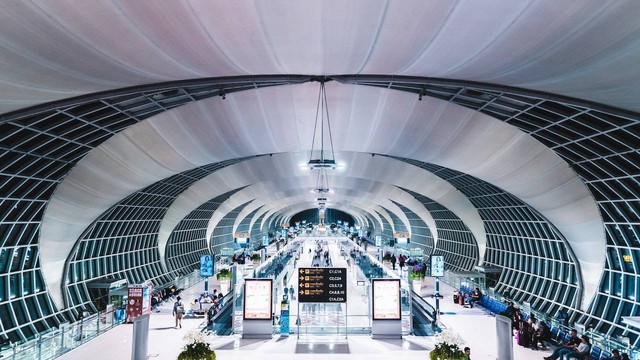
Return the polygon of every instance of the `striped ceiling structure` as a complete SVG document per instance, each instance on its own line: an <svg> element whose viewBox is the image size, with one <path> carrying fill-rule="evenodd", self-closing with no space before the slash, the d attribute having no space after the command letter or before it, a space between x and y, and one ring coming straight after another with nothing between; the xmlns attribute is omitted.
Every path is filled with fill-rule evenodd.
<svg viewBox="0 0 640 360"><path fill-rule="evenodd" d="M347 213L365 229L388 237L395 231L410 231L413 243L429 253L444 254L450 270L471 270L479 264L502 269L496 290L509 293L551 316L567 310L573 320L610 336L627 336L637 346L640 331L622 323L621 316L640 315L636 297L640 287L640 76L640 3L632 1L469 1L447 2L358 0L345 2L311 1L10 1L4 2L0 21L0 330L12 341L23 341L67 321L76 321L83 309L95 310L85 284L96 279L122 277L133 283L149 280L160 287L196 268L200 254L218 251L233 242L233 233L241 229L260 239L303 210L317 208L317 170L309 170L320 83L325 84L337 169L327 171L330 188L327 207Z"/></svg>

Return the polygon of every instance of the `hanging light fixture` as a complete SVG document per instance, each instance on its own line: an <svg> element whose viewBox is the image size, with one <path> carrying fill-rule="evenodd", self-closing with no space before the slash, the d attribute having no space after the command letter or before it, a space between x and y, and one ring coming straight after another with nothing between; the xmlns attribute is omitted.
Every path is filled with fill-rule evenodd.
<svg viewBox="0 0 640 360"><path fill-rule="evenodd" d="M326 95L325 84L326 79L320 79L320 87L317 106L311 152L308 167L311 169L335 169L337 164L336 163L332 139L331 129ZM325 150L325 123L324 119L326 113L326 125L328 136L328 142L330 146L330 149ZM315 149L316 139L317 132L319 127L319 136L320 144L319 149Z"/></svg>
<svg viewBox="0 0 640 360"><path fill-rule="evenodd" d="M316 185L314 192L316 193L324 196L324 194L329 193L330 190L328 182L328 178L326 170L326 168L321 168L318 174Z"/></svg>

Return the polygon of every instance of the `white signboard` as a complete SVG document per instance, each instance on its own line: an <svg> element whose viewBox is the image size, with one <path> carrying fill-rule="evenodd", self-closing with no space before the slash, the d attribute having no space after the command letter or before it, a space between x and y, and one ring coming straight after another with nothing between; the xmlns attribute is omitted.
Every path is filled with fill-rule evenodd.
<svg viewBox="0 0 640 360"><path fill-rule="evenodd" d="M433 277L443 277L445 272L444 265L444 256L440 255L432 255L430 258L430 276Z"/></svg>
<svg viewBox="0 0 640 360"><path fill-rule="evenodd" d="M382 244L382 239L380 235L376 235L375 238L375 246L381 246Z"/></svg>
<svg viewBox="0 0 640 360"><path fill-rule="evenodd" d="M401 319L401 310L400 279L372 279L373 319L376 320L397 320Z"/></svg>
<svg viewBox="0 0 640 360"><path fill-rule="evenodd" d="M272 319L272 279L245 279L244 304L244 312L243 316L244 320L268 320Z"/></svg>

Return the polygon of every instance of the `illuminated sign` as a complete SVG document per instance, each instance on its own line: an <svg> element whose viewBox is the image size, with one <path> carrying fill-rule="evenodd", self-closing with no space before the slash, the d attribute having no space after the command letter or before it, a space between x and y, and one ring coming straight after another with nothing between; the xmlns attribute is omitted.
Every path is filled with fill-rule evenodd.
<svg viewBox="0 0 640 360"><path fill-rule="evenodd" d="M382 244L382 239L380 235L376 235L375 238L375 246L381 246Z"/></svg>
<svg viewBox="0 0 640 360"><path fill-rule="evenodd" d="M238 232L240 233L234 233L234 238L245 238L243 239L249 238L251 237L250 233Z"/></svg>
<svg viewBox="0 0 640 360"><path fill-rule="evenodd" d="M372 294L373 320L397 320L401 319L401 310L400 279L372 279Z"/></svg>
<svg viewBox="0 0 640 360"><path fill-rule="evenodd" d="M443 277L445 272L444 265L444 256L440 255L432 255L430 258L430 276L433 277Z"/></svg>
<svg viewBox="0 0 640 360"><path fill-rule="evenodd" d="M632 263L633 261L632 256L628 254L626 254L622 256L624 262L627 263Z"/></svg>
<svg viewBox="0 0 640 360"><path fill-rule="evenodd" d="M221 255L224 256L233 256L235 254L235 250L232 248L222 248L221 251Z"/></svg>
<svg viewBox="0 0 640 360"><path fill-rule="evenodd" d="M298 301L301 303L343 303L347 301L347 272L346 268L321 268L316 267L312 268L299 268L298 277Z"/></svg>
<svg viewBox="0 0 640 360"><path fill-rule="evenodd" d="M244 303L243 316L244 320L272 320L272 279L245 279Z"/></svg>
<svg viewBox="0 0 640 360"><path fill-rule="evenodd" d="M214 272L214 267L213 256L211 255L201 255L200 264L200 275L203 277L208 277L213 276Z"/></svg>
<svg viewBox="0 0 640 360"><path fill-rule="evenodd" d="M409 238L410 238L410 233L408 232L403 232L401 233L395 233L393 234L394 238L398 239Z"/></svg>

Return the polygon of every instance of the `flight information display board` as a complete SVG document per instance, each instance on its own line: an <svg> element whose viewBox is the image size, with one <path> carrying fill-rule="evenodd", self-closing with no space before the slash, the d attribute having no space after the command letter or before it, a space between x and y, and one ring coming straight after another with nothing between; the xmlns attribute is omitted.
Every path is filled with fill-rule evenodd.
<svg viewBox="0 0 640 360"><path fill-rule="evenodd" d="M343 303L347 301L347 268L326 268L314 267L312 268L299 268L298 277L298 301L302 303Z"/></svg>

